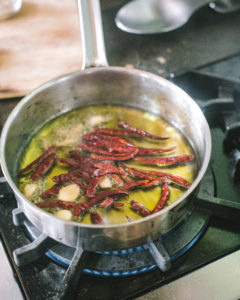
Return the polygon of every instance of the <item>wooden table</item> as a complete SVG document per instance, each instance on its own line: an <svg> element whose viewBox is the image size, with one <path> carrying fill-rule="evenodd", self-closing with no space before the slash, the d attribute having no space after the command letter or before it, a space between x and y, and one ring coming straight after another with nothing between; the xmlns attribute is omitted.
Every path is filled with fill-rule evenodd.
<svg viewBox="0 0 240 300"><path fill-rule="evenodd" d="M6 20L0 22L0 99L4 99L22 96L44 82L58 76L81 68L81 43L77 5L77 1L73 0L50 0L46 1L36 0L25 0L20 12L14 16Z"/></svg>

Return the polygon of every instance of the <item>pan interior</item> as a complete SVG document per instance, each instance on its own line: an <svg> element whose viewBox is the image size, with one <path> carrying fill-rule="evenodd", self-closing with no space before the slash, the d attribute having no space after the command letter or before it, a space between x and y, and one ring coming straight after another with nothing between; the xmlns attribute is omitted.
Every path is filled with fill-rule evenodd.
<svg viewBox="0 0 240 300"><path fill-rule="evenodd" d="M69 159L71 151L76 151L80 154L81 149L78 145L80 141L85 145L86 141L80 139L85 134L89 135L100 128L119 129L119 120L123 120L136 128L140 128L157 136L168 137L160 140L143 137L139 138L129 137L118 137L137 147L142 147L146 150L151 149L171 149L149 157L152 158L159 158L182 155L194 155L193 151L186 140L179 131L157 115L144 111L121 106L104 105L100 106L95 105L86 107L66 113L46 124L33 138L25 150L21 162L20 169L24 168L41 155L44 150L56 145L57 158ZM140 203L150 210L153 210L160 198L161 192L161 173L159 181L149 188L139 187L129 190L128 196L122 197L118 197L114 204L123 205L117 208L105 209L101 207L95 207L94 211L98 213L104 221L104 224L118 224L127 222L126 216L134 221L142 217L130 208L132 199ZM176 165L169 166L165 165L159 166L136 161L132 158L118 161L116 157L114 165L119 167L153 171L154 172L165 172L182 177L190 183L194 182L197 172L197 164L196 160L191 160L186 163L180 163ZM31 180L31 172L19 177L19 188L25 195L28 187L34 187L35 191L31 195L26 196L34 203L43 203L47 200L41 198L41 193L50 188L57 182L51 179L61 174L65 174L74 169L61 162L57 162L47 174L33 184ZM97 177L100 179L101 193L111 188L116 189L127 186L128 181L124 182L122 178L117 175L108 175ZM170 196L166 205L170 205L183 195L187 188L184 184L178 184L172 180L168 187L170 191ZM66 211L56 208L49 208L48 206L47 211L58 216L64 213L64 217L76 221L91 224L90 214L87 213L75 219L70 211L66 215ZM79 190L76 194L75 202L80 203L87 200L83 193L75 184L75 188ZM74 187L74 184L70 182L64 182L60 191L70 187ZM81 170L90 173L89 164L81 163ZM127 180L136 180L142 182L143 177L133 179L130 174ZM100 143L107 139L108 135L100 135ZM95 183L96 178L88 183L91 191L91 185ZM96 152L91 154L87 151L84 155L96 155ZM101 160L108 160L108 156L104 156ZM108 153L109 159L115 153ZM54 198L58 199L58 191ZM97 148L93 146L93 151Z"/></svg>

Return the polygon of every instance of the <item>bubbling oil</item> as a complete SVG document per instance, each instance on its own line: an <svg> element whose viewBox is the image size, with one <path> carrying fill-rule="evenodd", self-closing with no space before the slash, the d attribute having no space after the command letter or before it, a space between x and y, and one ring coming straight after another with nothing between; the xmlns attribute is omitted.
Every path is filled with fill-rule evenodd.
<svg viewBox="0 0 240 300"><path fill-rule="evenodd" d="M22 169L42 154L50 146L57 145L56 153L58 157L67 157L70 150L77 150L81 151L77 145L83 135L97 128L118 128L118 120L120 119L133 126L144 130L158 136L170 137L165 140L156 140L145 138L126 138L134 144L141 147L158 148L176 147L173 152L164 154L164 156L190 155L194 154L193 149L183 135L174 127L165 120L157 115L144 111L127 107L106 105L104 106L91 106L68 112L45 124L35 135L25 149L19 164L19 169ZM126 216L134 220L141 218L141 216L130 208L130 201L135 200L143 204L150 210L154 209L161 196L161 186L156 186L145 190L137 189L129 191L127 196L121 197L116 201L124 203L124 206L106 209L98 207L93 208L102 218L105 224L117 224L127 222ZM141 169L146 169L171 173L182 177L188 181L193 182L196 176L198 169L196 159L189 163L168 167L161 167L152 165L148 165L135 161L131 160L124 162L127 166ZM56 163L52 169L42 178L35 182L34 192L27 198L35 204L46 200L40 197L41 193L55 184L52 179L55 176L68 172L70 168L65 165ZM170 196L166 206L170 205L183 195L186 190L182 187L169 184ZM26 195L25 191L26 186L30 184L30 175L28 174L19 178L18 187ZM68 214L68 220L73 220L77 222L91 223L89 212L82 216L76 218ZM50 208L45 210L57 216L61 216L60 209ZM86 201L84 194L80 192L78 196L74 201L78 203ZM58 194L56 196L53 200L58 200Z"/></svg>

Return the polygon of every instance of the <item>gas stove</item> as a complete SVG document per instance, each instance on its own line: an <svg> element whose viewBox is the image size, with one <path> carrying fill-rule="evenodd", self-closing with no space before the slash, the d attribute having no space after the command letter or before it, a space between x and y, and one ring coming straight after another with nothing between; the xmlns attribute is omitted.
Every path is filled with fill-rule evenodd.
<svg viewBox="0 0 240 300"><path fill-rule="evenodd" d="M195 41L192 35L190 41L188 31L195 29L202 33L200 40L206 32L199 30L193 20L187 27L168 35L161 35L133 38L132 48L128 46L124 55L115 49L130 39L130 35L118 31L112 23L117 8L110 6L103 13L105 38L110 38L110 45L107 49L108 55L113 63L124 65L132 64L137 67L165 76L190 94L203 110L210 126L213 143L211 162L196 197L194 208L180 225L161 239L153 243L152 247L145 245L120 251L85 253L83 263L76 269L82 253L78 253L72 248L56 243L34 228L18 208L13 193L3 179L0 182L0 229L2 245L0 254L4 269L11 268L8 274L12 281L6 277L6 272L0 274L9 284L12 299L50 299L54 297L70 299L68 295L77 290L74 299L132 299L138 297L142 299L166 299L169 290L169 298L182 299L179 287L183 291L189 282L194 286L194 280L198 280L205 269L227 260L233 262L239 258L240 240L240 202L239 198L240 164L240 142L239 138L240 128L240 56L236 54L238 48L233 41L228 49L224 48L220 55L213 46L213 52L207 56L205 52L197 55L196 59L192 61L194 55L187 54L191 59L184 62L178 59L175 66L166 64L177 48L175 42L177 35L186 37L187 46L180 45L181 59L185 58L182 51ZM214 299L212 295L218 299L237 299L240 295L238 280L240 268L235 265L235 269L228 277L232 278L232 294L223 295L220 288L215 290L215 294L208 293L206 285L199 283L198 297L192 289L190 296L184 293L184 299ZM13 99L5 102L0 114L1 126L12 108L20 99ZM229 16L224 17L226 27L235 26L235 18L240 15L234 12L231 25ZM200 15L213 16L208 7L200 11ZM216 275L217 266L212 272L207 269L208 277ZM210 26L209 35L213 36L216 29ZM148 42L148 47L141 45L144 40ZM156 59L162 67L156 66ZM212 19L207 19L212 26ZM196 279L193 274L200 274ZM78 277L78 283L73 282ZM164 258L163 266L160 262ZM10 287L15 283L15 288ZM219 17L214 14L218 21Z"/></svg>

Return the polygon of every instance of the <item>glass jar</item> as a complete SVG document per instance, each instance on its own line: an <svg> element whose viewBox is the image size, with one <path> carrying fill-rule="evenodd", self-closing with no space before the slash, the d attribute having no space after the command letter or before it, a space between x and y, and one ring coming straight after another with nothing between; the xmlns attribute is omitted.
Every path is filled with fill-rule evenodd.
<svg viewBox="0 0 240 300"><path fill-rule="evenodd" d="M0 0L0 20L3 20L8 18L15 14L21 9L22 5L22 0Z"/></svg>

